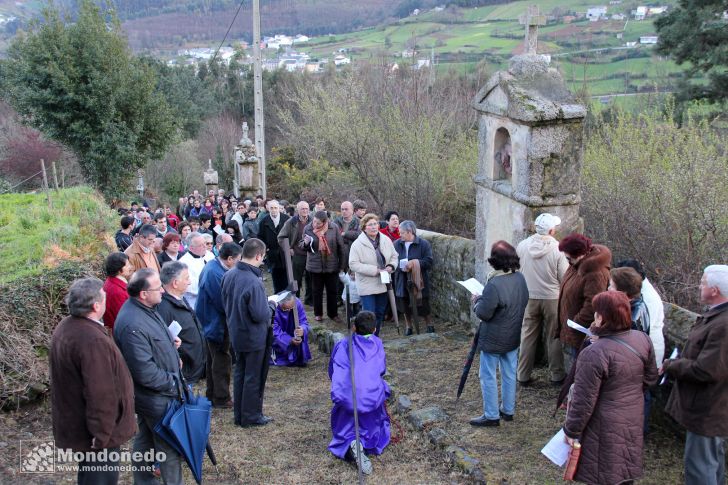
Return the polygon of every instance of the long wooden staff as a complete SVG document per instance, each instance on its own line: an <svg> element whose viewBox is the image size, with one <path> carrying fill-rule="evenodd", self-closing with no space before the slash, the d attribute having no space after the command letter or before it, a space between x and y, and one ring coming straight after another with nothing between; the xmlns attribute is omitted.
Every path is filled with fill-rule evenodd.
<svg viewBox="0 0 728 485"><path fill-rule="evenodd" d="M290 244L288 238L283 238L279 243L284 253L286 265L288 284L289 282L289 290L293 292L294 296L298 290L297 282L294 278L293 273L292 257L290 251ZM294 299L295 303L293 311L295 329L300 328L298 309L298 302Z"/></svg>

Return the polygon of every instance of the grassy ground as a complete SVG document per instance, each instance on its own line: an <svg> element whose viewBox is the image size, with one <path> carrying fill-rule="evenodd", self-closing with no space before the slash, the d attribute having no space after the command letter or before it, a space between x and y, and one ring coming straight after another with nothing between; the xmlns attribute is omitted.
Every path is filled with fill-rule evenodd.
<svg viewBox="0 0 728 485"><path fill-rule="evenodd" d="M306 369L273 368L269 374L263 411L276 420L263 428L243 429L233 424L232 410L213 410L211 442L218 458L220 475L216 473L207 458L203 473L207 483L282 484L312 483L321 484L356 483L356 470L352 465L335 458L326 449L331 438L329 415L331 404L329 395L330 387L327 373L328 357L312 349L314 359ZM381 457L372 457L374 473L367 483L462 483L466 478L450 468L441 455L415 433L407 429L401 442L389 446ZM0 416L0 484L14 483L23 484L74 483L74 473L35 476L17 474L19 439L51 439L50 405L47 401L14 413ZM131 483L131 475L123 473L121 483ZM194 483L185 465L186 483ZM393 419L404 427L401 416L393 415ZM394 436L399 435L393 425ZM198 387L204 392L204 384Z"/></svg>
<svg viewBox="0 0 728 485"><path fill-rule="evenodd" d="M535 387L518 391L515 421L503 424L498 428L474 428L467 423L469 419L482 414L482 401L477 373L477 358L460 401L454 401L463 361L469 347L468 337L458 328L440 324L437 328L442 338L419 344L417 348L401 352L388 351L388 363L399 391L408 395L415 407L440 406L451 418L444 428L450 435L457 437L458 444L478 459L489 483L537 484L550 483L561 483L562 470L554 466L540 454L540 450L563 424L564 412L552 416L558 390L548 384L545 369L537 369L534 376L540 381ZM682 466L682 442L677 442L671 432L659 431L650 435L645 450L645 478L639 483L650 484L680 483Z"/></svg>
<svg viewBox="0 0 728 485"><path fill-rule="evenodd" d="M443 426L457 443L478 459L489 483L535 484L561 483L562 470L550 464L540 453L541 448L559 428L563 420L563 414L552 415L557 390L547 384L544 369L536 369L535 376L540 383L526 390L519 390L515 421L496 428L474 428L467 423L469 419L481 414L482 407L476 361L461 400L456 403L455 392L470 337L458 326L437 321L438 338L413 345L402 345L393 324L386 322L382 334L386 346L390 381L398 393L409 395L415 409L439 405L451 418ZM232 410L214 410L211 440L220 464L220 475L205 461L204 475L208 483L321 483L325 484L354 483L356 479L355 467L333 457L326 448L330 438L329 413L331 407L327 371L328 357L312 347L314 359L305 369L272 368L269 375L263 412L276 420L264 428L244 429L232 425ZM402 416L394 413L393 437L401 440L387 448L382 456L373 458L374 473L367 483L420 483L437 484L466 483L470 480L449 465L442 454L429 444L423 436L406 425ZM48 401L0 417L0 483L74 483L72 473L41 476L18 475L18 440L23 439L47 439L51 437L50 410ZM682 443L664 430L650 435L645 451L645 484L680 483ZM333 330L346 331L341 325L325 320L324 325ZM130 483L130 475L122 476L122 483ZM313 322L311 308L307 307L309 318ZM186 483L193 483L188 473Z"/></svg>
<svg viewBox="0 0 728 485"><path fill-rule="evenodd" d="M98 194L86 187L77 187L51 192L52 207L48 206L45 194L0 194L0 273L0 284L5 284L17 279L38 275L46 268L54 265L61 260L81 260L86 257L108 252L108 248L113 246L113 240L97 236L101 234L112 234L117 222L115 213L111 211Z"/></svg>

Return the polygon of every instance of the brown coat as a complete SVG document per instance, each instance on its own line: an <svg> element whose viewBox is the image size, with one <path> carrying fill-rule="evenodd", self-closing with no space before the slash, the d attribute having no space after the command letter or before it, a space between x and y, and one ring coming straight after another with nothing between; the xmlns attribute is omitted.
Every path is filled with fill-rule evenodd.
<svg viewBox="0 0 728 485"><path fill-rule="evenodd" d="M666 371L675 381L665 410L681 425L689 431L703 436L718 437L728 436L728 302L710 310L698 318L689 333L686 344L679 358L672 360L665 364Z"/></svg>
<svg viewBox="0 0 728 485"><path fill-rule="evenodd" d="M49 358L50 370L53 432L57 447L70 448L76 451L90 451L95 437L94 448L110 448L122 445L134 435L137 429L134 408L134 396L132 379L123 357L104 326L87 318L69 316L62 320L53 333Z"/></svg>
<svg viewBox="0 0 728 485"><path fill-rule="evenodd" d="M587 328L591 325L594 319L594 311L592 307L592 297L608 289L611 261L611 252L607 247L600 245L594 245L591 250L582 260L568 268L561 284L558 307L559 334L555 336L560 338L563 343L578 349L583 341L584 334L570 328L565 324L568 318Z"/></svg>
<svg viewBox="0 0 728 485"><path fill-rule="evenodd" d="M132 245L123 252L129 257L130 262L134 268L134 272L140 269L145 268L155 269L158 273L161 270L157 256L153 250L146 254L136 238Z"/></svg>
<svg viewBox="0 0 728 485"><path fill-rule="evenodd" d="M320 250L319 238L314 232L312 223L309 223L304 230L304 234L311 238L311 243L302 245L307 252L306 272L315 273L336 273L344 271L345 265L343 258L344 245L342 236L338 227L334 224L329 224L328 228L325 234L325 239L330 250L330 255L323 254Z"/></svg>
<svg viewBox="0 0 728 485"><path fill-rule="evenodd" d="M604 336L581 352L577 361L573 392L564 429L566 435L580 440L582 449L575 480L589 484L618 484L624 481L637 479L642 476L643 422L644 390L646 386L654 385L657 379L657 371L652 343L647 335L639 331L630 330L612 335L631 346L640 356L615 339Z"/></svg>

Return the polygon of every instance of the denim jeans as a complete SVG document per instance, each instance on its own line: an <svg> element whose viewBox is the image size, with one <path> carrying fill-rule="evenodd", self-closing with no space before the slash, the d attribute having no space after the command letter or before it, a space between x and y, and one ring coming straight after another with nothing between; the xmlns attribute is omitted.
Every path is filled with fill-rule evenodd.
<svg viewBox="0 0 728 485"><path fill-rule="evenodd" d="M725 485L725 437L709 437L700 435L687 431L684 457L685 477L685 485Z"/></svg>
<svg viewBox="0 0 728 485"><path fill-rule="evenodd" d="M387 292L371 295L365 295L360 297L361 300L362 310L374 312L376 316L376 328L375 335L379 335L387 304Z"/></svg>
<svg viewBox="0 0 728 485"><path fill-rule="evenodd" d="M516 390L516 376L518 348L504 354L492 354L481 351L479 374L483 401L484 417L489 420L497 420L501 417L499 411L512 416L515 412ZM496 375L496 368L500 368L501 380L501 405L499 408L498 389Z"/></svg>

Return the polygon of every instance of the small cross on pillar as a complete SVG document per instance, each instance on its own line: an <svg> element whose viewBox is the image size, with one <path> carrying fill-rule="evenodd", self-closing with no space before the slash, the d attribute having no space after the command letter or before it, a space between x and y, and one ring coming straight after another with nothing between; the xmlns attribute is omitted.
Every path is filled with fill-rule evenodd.
<svg viewBox="0 0 728 485"><path fill-rule="evenodd" d="M539 9L537 5L528 6L527 12L519 17L519 22L521 25L525 25L526 29L525 36L525 45L524 54L536 54L537 44L537 30L539 25L546 25L546 20L545 16L539 14Z"/></svg>

